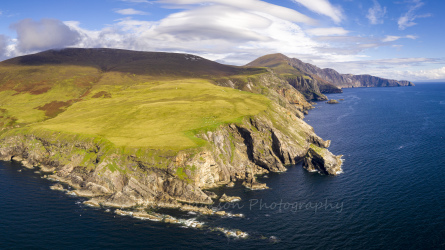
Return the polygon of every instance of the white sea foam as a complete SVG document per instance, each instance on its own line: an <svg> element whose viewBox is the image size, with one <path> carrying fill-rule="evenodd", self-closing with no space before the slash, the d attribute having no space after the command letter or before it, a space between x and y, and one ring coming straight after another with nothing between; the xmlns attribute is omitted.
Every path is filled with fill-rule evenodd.
<svg viewBox="0 0 445 250"><path fill-rule="evenodd" d="M204 222L200 222L198 221L194 218L190 219L188 219L186 220L180 219L179 222L184 225L188 227L194 228L198 228L203 226L204 224Z"/></svg>
<svg viewBox="0 0 445 250"><path fill-rule="evenodd" d="M67 195L74 196L78 196L74 191L71 191L67 192Z"/></svg>
<svg viewBox="0 0 445 250"><path fill-rule="evenodd" d="M230 230L223 228L218 227L218 228L215 229L222 232L228 237L243 238L244 238L248 237L248 233L237 230Z"/></svg>

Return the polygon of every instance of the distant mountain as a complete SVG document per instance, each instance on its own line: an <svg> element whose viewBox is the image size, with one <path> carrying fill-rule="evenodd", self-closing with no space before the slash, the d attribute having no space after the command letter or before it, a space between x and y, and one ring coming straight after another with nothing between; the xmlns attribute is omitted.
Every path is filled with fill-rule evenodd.
<svg viewBox="0 0 445 250"><path fill-rule="evenodd" d="M243 73L250 70L255 71L255 69L245 69L240 67L225 65L194 55L188 54L157 52L145 52L115 49L99 48L84 49L76 48L68 48L61 50L49 50L35 54L22 56L3 61L0 65L34 66L51 65L71 65L89 67L93 67L103 72L110 72L110 71L142 75L163 76L175 77L173 76L188 77L219 76L225 76Z"/></svg>
<svg viewBox="0 0 445 250"><path fill-rule="evenodd" d="M258 58L258 59L248 64L248 65L252 66L276 67L278 64L283 65L287 65L288 68L293 68L303 73L311 76L323 83L327 82L340 88L363 87L386 87L409 86L414 86L413 82L405 81L400 81L382 78L369 75L363 75L341 74L334 70L329 68L322 69L312 64L302 62L301 60L294 58L289 58L281 54L273 54ZM320 85L320 89L323 93L324 88ZM271 58L276 58L269 64Z"/></svg>
<svg viewBox="0 0 445 250"><path fill-rule="evenodd" d="M342 93L341 89L330 82L323 79L317 75L306 71L294 66L292 63L292 59L282 54L272 54L261 57L245 65L249 67L267 67L273 70L277 74L286 79L289 83L303 94L305 95L308 100L328 100L322 93Z"/></svg>

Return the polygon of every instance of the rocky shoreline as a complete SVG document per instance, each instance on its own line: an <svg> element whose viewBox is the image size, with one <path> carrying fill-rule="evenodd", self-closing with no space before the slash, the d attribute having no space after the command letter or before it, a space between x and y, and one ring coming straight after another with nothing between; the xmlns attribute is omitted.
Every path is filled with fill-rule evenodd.
<svg viewBox="0 0 445 250"><path fill-rule="evenodd" d="M109 207L129 212L137 208L170 208L207 215L232 216L224 211L215 211L204 207L219 202L235 202L238 197L220 197L207 190L224 186L230 187L238 180L245 188L253 190L267 189L266 184L257 181L257 176L275 172L285 172L287 167L302 162L305 169L322 174L335 175L341 173L341 156L336 156L327 150L331 141L325 141L315 134L312 127L302 120L312 105L305 100L304 96L283 80L270 73L261 75L257 80L241 84L235 79L228 79L217 82L218 85L235 88L246 89L254 93L268 89L264 94L272 101L269 109L253 117L244 117L240 122L221 125L210 131L201 131L195 136L206 142L205 146L176 152L145 149L127 149L117 148L108 141L95 137L83 137L73 134L64 134L59 132L19 128L3 131L0 135L0 161L20 161L26 168L38 168L49 179L70 186L72 190L66 193L87 198L86 205L105 208ZM63 186L55 184L51 189L63 191ZM138 213L139 218L144 215Z"/></svg>
<svg viewBox="0 0 445 250"><path fill-rule="evenodd" d="M246 188L254 190L267 189L266 184L257 182L256 176L269 173L286 171L286 166L293 165L303 160L303 167L310 171L316 171L323 174L335 175L341 172L341 161L339 156L335 156L326 149L331 142L323 140L314 134L310 127L295 116L286 118L279 113L274 113L247 119L241 124L233 124L225 125L214 131L208 131L200 135L210 144L199 152L181 152L168 159L166 168L149 167L153 164L146 158L102 152L102 145L96 144L92 141L72 140L68 143L68 139L61 140L54 134L44 136L40 135L23 133L3 137L0 141L0 161L20 161L24 167L37 169L47 178L56 182L51 189L65 192L70 195L88 198L85 204L92 207L113 208L128 212L137 207L148 208L172 208L207 215L240 217L243 215L230 215L224 211L216 211L205 207L216 202L237 202L239 197L218 196L206 189L228 185L232 186L234 181L240 180ZM288 122L299 125L286 130L278 130L269 118L274 115L278 117L282 127ZM136 216L149 218L155 220L160 218L138 212ZM121 166L113 171L109 166L115 161ZM93 167L87 165L85 154L90 156ZM60 183L67 185L73 189L68 192ZM302 136L301 131L308 133Z"/></svg>
<svg viewBox="0 0 445 250"><path fill-rule="evenodd" d="M213 152L206 151L198 153L192 158L188 155L180 154L173 158L170 167L175 169L200 164L194 171L185 171L185 177L172 174L169 168L161 170L155 169L145 172L146 176L142 176L136 171L125 173L121 171L113 171L106 167L108 162L114 159L105 159L88 172L81 166L83 160L81 155L73 155L60 145L51 145L49 141L33 136L18 135L3 139L0 149L1 160L7 161L12 160L21 162L25 168L38 168L41 172L46 173L47 178L66 184L74 189L73 194L82 197L90 198L90 204L100 204L104 206L123 208L129 208L140 205L146 205L173 208L180 208L185 204L212 204L216 200L221 199L210 192L203 192L203 190L229 184L229 187L233 185L233 181L242 180L245 187L254 190L267 189L266 184L257 182L256 175L286 171L285 166L295 164L303 160L305 169L326 174L336 175L341 166L341 162L324 147L329 146L329 141L324 141L313 134L308 140L306 149L290 144L279 131L268 131L272 138L268 141L255 134L265 134L267 128L262 119L258 118L248 122L251 127L235 125L230 125L214 132L207 132L203 137L213 141ZM51 155L59 155L64 153L67 164L51 160ZM54 185L52 189L61 191L62 185ZM229 149L233 147L231 152L226 155L220 153ZM77 141L77 146L85 148L88 146ZM324 153L315 154L313 148ZM50 154L51 148L59 151ZM150 179L149 185L143 185ZM226 201L228 197L223 197L222 201ZM223 163L231 158L231 162ZM215 152L218 158L215 160ZM71 150L76 147L71 146ZM225 156L229 159L221 158Z"/></svg>

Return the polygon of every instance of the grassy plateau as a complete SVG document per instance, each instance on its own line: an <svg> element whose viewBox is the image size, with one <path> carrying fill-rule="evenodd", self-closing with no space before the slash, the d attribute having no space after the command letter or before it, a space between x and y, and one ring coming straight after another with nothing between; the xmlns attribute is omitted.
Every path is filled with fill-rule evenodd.
<svg viewBox="0 0 445 250"><path fill-rule="evenodd" d="M194 135L200 132L214 129L221 124L239 122L245 117L256 115L270 107L270 100L264 96L229 88L220 87L213 84L195 68L211 68L211 77L243 74L243 69L218 64L201 58L160 53L128 52L134 59L125 56L125 51L110 50L110 53L117 53L116 60L105 50L81 50L76 54L76 49L62 54L52 51L13 59L0 63L0 127L9 128L25 127L32 130L59 132L99 137L108 140L118 147L133 148L144 148L175 151L202 146L206 143ZM170 74L172 70L168 65L168 60L174 60L176 68L183 63L185 66ZM100 60L101 54L106 54L106 60ZM160 61L154 69L150 64L156 65L156 60ZM163 56L169 56L164 61Z"/></svg>

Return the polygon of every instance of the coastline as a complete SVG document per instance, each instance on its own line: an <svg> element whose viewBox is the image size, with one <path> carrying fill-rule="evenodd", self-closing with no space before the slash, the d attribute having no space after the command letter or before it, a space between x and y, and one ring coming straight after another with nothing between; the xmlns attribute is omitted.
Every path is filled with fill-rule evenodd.
<svg viewBox="0 0 445 250"><path fill-rule="evenodd" d="M213 205L221 197L216 197L206 189L230 185L235 181L243 182L244 187L253 190L267 189L266 185L257 181L257 176L273 172L285 172L288 166L302 162L306 162L305 168L310 171L314 170L320 173L336 175L341 172L341 160L326 149L330 143L315 135L308 125L282 108L276 107L277 112L273 115L280 119L281 127L287 122L298 126L286 131L287 135L277 129L264 115L244 120L243 124L232 124L224 125L212 132L208 131L200 136L210 142L210 146L199 152L182 152L166 160L168 167L163 169L150 167L150 162L145 158L132 155L120 155L115 152L105 153L101 151L106 146L91 140L65 137L65 142L53 134L15 134L11 136L2 135L0 151L1 160L20 161L25 168L41 170L45 178L56 182L52 189L89 199L83 204L104 209L117 208L120 215L131 215L138 218L145 218L177 224L187 223L160 215L153 215L145 211L152 209L169 208L211 216L242 217L238 214L230 214L222 210L214 210L204 207ZM231 173L215 182L215 174L222 174L214 166L218 164ZM113 171L109 166L109 162L115 162L120 159L119 167ZM299 138L298 131L306 131L306 138L297 140L291 138ZM56 184L63 183L73 189L68 192ZM87 155L96 166L89 167L85 159ZM51 159L55 155L60 156L58 160ZM245 235L242 231L236 236ZM189 166L195 166L194 172ZM228 235L234 232L225 231ZM232 169L227 169L228 164Z"/></svg>

